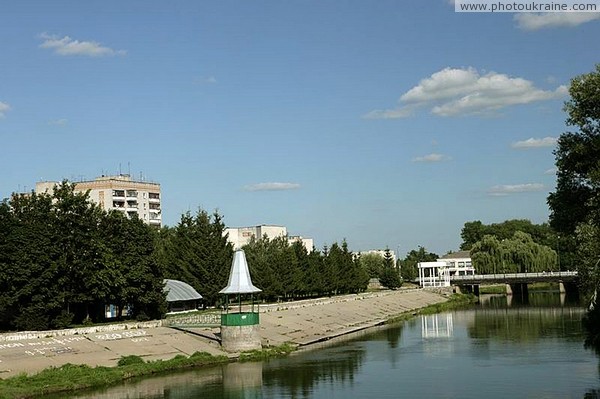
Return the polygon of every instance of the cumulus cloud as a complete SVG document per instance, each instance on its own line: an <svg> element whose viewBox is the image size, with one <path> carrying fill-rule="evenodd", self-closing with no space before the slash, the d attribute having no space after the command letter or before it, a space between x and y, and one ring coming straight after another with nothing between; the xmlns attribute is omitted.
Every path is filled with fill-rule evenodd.
<svg viewBox="0 0 600 399"><path fill-rule="evenodd" d="M400 97L400 105L397 109L385 110L375 110L368 113L364 117L381 119L400 118L410 116L416 108L424 107L430 108L432 113L439 116L450 116L480 114L490 113L499 109L510 106L554 99L566 96L568 91L566 86L562 86L550 91L537 88L531 81L494 72L481 73L474 68L452 68L448 67L433 74L429 77L421 80L419 84L409 90Z"/></svg>
<svg viewBox="0 0 600 399"><path fill-rule="evenodd" d="M53 50L55 54L66 56L77 55L93 57L124 55L126 54L126 50L115 50L108 47L104 47L100 43L91 41L79 41L67 36L61 38L55 35L50 35L46 33L42 33L39 37L44 41L39 47Z"/></svg>
<svg viewBox="0 0 600 399"><path fill-rule="evenodd" d="M531 192L537 192L542 191L546 188L543 184L537 183L525 183L527 184L505 185L498 185L491 187L488 191L488 195L493 196L505 196L513 194Z"/></svg>
<svg viewBox="0 0 600 399"><path fill-rule="evenodd" d="M246 186L244 188L245 191L281 191L292 190L300 188L300 184L295 183L283 182L266 182L264 183L259 183Z"/></svg>
<svg viewBox="0 0 600 399"><path fill-rule="evenodd" d="M514 142L511 145L512 148L521 149L527 149L545 147L554 147L557 142L557 137L546 137L542 138L530 138L526 140Z"/></svg>
<svg viewBox="0 0 600 399"><path fill-rule="evenodd" d="M9 104L5 103L0 101L0 118L4 118L5 117L5 113L11 110L11 108Z"/></svg>
<svg viewBox="0 0 600 399"><path fill-rule="evenodd" d="M584 12L553 12L551 13L521 13L515 14L514 19L520 29L527 30L537 30L549 28L564 27L574 27L600 18L600 13Z"/></svg>
<svg viewBox="0 0 600 399"><path fill-rule="evenodd" d="M414 158L413 158L412 162L438 162L447 161L451 159L451 157L442 154L436 153L432 153L427 155Z"/></svg>

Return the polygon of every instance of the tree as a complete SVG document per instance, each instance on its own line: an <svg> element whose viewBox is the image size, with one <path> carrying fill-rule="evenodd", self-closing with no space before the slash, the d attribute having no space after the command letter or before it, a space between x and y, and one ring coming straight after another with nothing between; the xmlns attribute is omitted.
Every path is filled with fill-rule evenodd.
<svg viewBox="0 0 600 399"><path fill-rule="evenodd" d="M182 215L179 223L175 228L167 230L160 235L157 257L165 272L165 277L183 281L191 285L200 293L209 304L213 305L220 301L219 291L226 286L233 255L233 247L224 233L225 227L222 216L216 211L211 215L203 210L199 210L193 217L189 212Z"/></svg>
<svg viewBox="0 0 600 399"><path fill-rule="evenodd" d="M389 249L386 249L383 259L383 270L379 280L382 286L386 287L390 289L397 289L402 285L402 281L399 273L394 264L393 258Z"/></svg>
<svg viewBox="0 0 600 399"><path fill-rule="evenodd" d="M471 256L473 264L479 274L513 273L538 272L551 270L557 264L557 255L554 250L546 246L535 243L529 234L518 231L509 239L498 240L495 235L485 235L482 240L476 243L471 250Z"/></svg>
<svg viewBox="0 0 600 399"><path fill-rule="evenodd" d="M560 233L562 237L575 237L578 225L585 223L598 223L592 220L592 214L597 211L600 204L600 63L593 72L581 75L571 80L571 84L569 88L570 100L565 103L564 109L567 113L566 125L579 129L574 132L564 132L559 138L555 154L557 170L557 183L556 190L548 196L548 204L550 208L550 225ZM566 240L561 247L561 263L571 255L573 266L586 262L586 259L576 255L580 241L590 236L585 234L578 240Z"/></svg>
<svg viewBox="0 0 600 399"><path fill-rule="evenodd" d="M404 259L401 263L401 275L404 281L414 281L418 277L418 273L417 266L419 262L425 262L436 261L439 257L437 254L429 252L422 246L418 246L417 250L411 250Z"/></svg>
<svg viewBox="0 0 600 399"><path fill-rule="evenodd" d="M384 264L384 260L382 256L376 253L368 253L360 255L359 260L363 268L367 273L370 278L377 278L382 274Z"/></svg>

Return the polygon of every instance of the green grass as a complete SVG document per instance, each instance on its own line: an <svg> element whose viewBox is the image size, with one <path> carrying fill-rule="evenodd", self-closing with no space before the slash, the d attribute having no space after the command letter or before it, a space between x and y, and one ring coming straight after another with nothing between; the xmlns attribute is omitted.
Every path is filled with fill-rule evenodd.
<svg viewBox="0 0 600 399"><path fill-rule="evenodd" d="M270 347L259 350L246 351L241 353L239 359L241 362L252 361L261 361L266 360L271 358L287 356L297 348L293 344L285 343L279 346Z"/></svg>
<svg viewBox="0 0 600 399"><path fill-rule="evenodd" d="M197 352L188 357L179 354L171 359L146 362L138 356L126 356L121 358L117 367L92 367L84 365L66 364L58 368L52 367L33 375L22 374L15 377L0 380L0 399L27 398L54 393L107 386L130 378L144 376L181 369L223 363L230 361L226 356L213 356L205 352Z"/></svg>
<svg viewBox="0 0 600 399"><path fill-rule="evenodd" d="M478 302L478 298L472 294L453 294L448 301L430 305L426 307L419 310L417 314L425 315L439 313L452 310L463 309L471 307Z"/></svg>
<svg viewBox="0 0 600 399"><path fill-rule="evenodd" d="M480 294L506 294L506 288L505 284L495 284L493 285L481 285L480 288Z"/></svg>

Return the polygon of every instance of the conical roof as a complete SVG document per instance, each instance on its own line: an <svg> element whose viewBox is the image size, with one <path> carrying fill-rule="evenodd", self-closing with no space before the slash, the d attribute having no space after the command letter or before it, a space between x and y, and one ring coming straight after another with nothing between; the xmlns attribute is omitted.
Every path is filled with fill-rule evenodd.
<svg viewBox="0 0 600 399"><path fill-rule="evenodd" d="M248 266L244 251L240 249L235 251L230 272L228 285L219 292L223 294L237 294L262 292L262 290L252 284Z"/></svg>

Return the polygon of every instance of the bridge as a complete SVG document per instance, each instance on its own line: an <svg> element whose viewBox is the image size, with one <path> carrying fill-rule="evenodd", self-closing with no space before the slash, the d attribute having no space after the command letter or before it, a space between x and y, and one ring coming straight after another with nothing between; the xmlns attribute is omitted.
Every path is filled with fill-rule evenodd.
<svg viewBox="0 0 600 399"><path fill-rule="evenodd" d="M485 274L475 275L458 275L450 276L450 283L458 287L464 287L467 291L479 295L479 285L484 284L506 284L507 294L520 293L522 294L527 293L527 284L539 282L550 282L559 283L559 291L564 292L577 289L578 273L575 271L562 271L558 272L520 273Z"/></svg>

